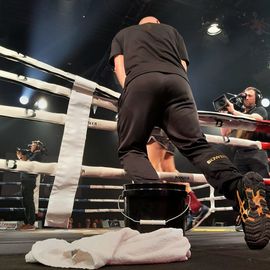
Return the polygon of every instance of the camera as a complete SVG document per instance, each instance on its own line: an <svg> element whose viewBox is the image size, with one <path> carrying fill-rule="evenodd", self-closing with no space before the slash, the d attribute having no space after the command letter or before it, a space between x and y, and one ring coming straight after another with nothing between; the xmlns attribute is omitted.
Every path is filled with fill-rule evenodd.
<svg viewBox="0 0 270 270"><path fill-rule="evenodd" d="M222 95L213 100L213 104L215 111L219 111L226 110L227 104L227 98L225 94Z"/></svg>
<svg viewBox="0 0 270 270"><path fill-rule="evenodd" d="M237 95L229 93L224 94L220 96L213 100L213 104L215 111L219 111L226 110L228 102L226 101L229 101L234 104L235 109L241 112L245 111L244 110L244 100L246 97L246 93L242 93L244 92L241 93ZM226 94L231 96L229 99L226 95Z"/></svg>

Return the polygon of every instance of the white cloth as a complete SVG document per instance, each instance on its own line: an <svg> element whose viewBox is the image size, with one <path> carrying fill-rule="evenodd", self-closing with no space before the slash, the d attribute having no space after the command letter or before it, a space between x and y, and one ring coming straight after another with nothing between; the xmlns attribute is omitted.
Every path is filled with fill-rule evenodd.
<svg viewBox="0 0 270 270"><path fill-rule="evenodd" d="M81 173L81 169L85 143L87 134L89 117L93 96L88 93L79 82L75 80L71 94L65 121L65 126L56 170L55 177L48 204L45 222L45 226L68 228L69 221L72 214L75 196Z"/></svg>
<svg viewBox="0 0 270 270"><path fill-rule="evenodd" d="M143 264L166 263L180 261L186 261L191 255L190 248L190 244L187 238L183 236L183 229L164 228L148 233L140 233L129 228L124 228L120 230L111 232L96 236L87 237L68 243L67 241L58 239L49 239L37 242L33 245L31 250L25 257L26 262L31 263L39 262L47 266L69 268L96 269L101 267L107 264L111 265L122 264Z"/></svg>

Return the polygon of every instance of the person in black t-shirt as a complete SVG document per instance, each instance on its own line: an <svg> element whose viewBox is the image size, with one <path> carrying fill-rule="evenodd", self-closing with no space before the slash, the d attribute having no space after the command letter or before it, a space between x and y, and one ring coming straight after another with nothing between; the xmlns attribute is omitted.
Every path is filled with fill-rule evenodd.
<svg viewBox="0 0 270 270"><path fill-rule="evenodd" d="M21 189L23 201L24 213L24 224L18 229L23 230L35 230L35 225L34 227L35 219L35 215L34 194L34 190L36 185L36 181L37 175L23 172L20 174L21 184ZM29 144L29 149L17 149L16 154L19 160L28 161L41 161L44 154L45 154L46 150L42 142L38 140L32 142L30 146Z"/></svg>
<svg viewBox="0 0 270 270"><path fill-rule="evenodd" d="M138 25L130 26L120 31L114 38L111 45L110 61L113 65L117 78L123 89L118 105L118 122L117 127L119 139L119 146L118 151L120 160L129 177L136 183L154 181L159 181L158 175L147 158L146 145L154 126L161 127L178 150L196 166L201 169L209 183L229 199L238 201L245 230L245 239L248 246L253 249L259 249L264 247L269 243L270 227L270 211L265 205L265 189L262 177L255 173L251 172L243 176L224 154L208 144L199 124L197 110L187 76L187 68L189 60L184 40L175 28L159 22L156 17L144 17ZM258 191L261 199L254 198ZM257 208L250 208L255 204ZM260 213L255 210L260 208Z"/></svg>
<svg viewBox="0 0 270 270"><path fill-rule="evenodd" d="M232 157L234 165L236 165L240 172L244 174L252 170L253 171L258 173L265 178L269 178L269 171L268 156L266 150L259 149L252 147L246 147L234 146L233 149L233 157ZM254 87L248 87L243 91L245 99L243 103L245 111L241 112L235 109L233 103L228 101L227 109L230 114L234 115L247 117L255 120L268 120L268 114L265 108L259 104L262 98L262 94L260 90ZM231 136L239 138L252 140L257 141L264 141L264 134L258 132L254 132L242 130L233 130L229 128L222 128L220 133L224 136ZM242 226L239 221L240 221L239 216L236 220L236 231L242 231ZM269 197L270 191L269 187L266 187L267 192L266 195L266 200L269 208L270 204L270 199Z"/></svg>
<svg viewBox="0 0 270 270"><path fill-rule="evenodd" d="M251 170L256 172L260 174L263 178L269 178L269 172L268 157L266 151L252 147L234 147L235 152L234 153L233 162L237 167L241 173L246 173ZM268 120L268 114L265 108L260 105L262 95L261 91L254 87L247 87L243 92L245 96L243 104L244 106L244 110L245 111L241 112L235 109L233 104L228 101L227 109L232 115L248 117L248 118L258 120ZM256 141L259 140L263 140L263 134L256 132L247 131L241 130L233 130L229 128L222 128L221 132L223 136L233 136L239 138L252 140Z"/></svg>

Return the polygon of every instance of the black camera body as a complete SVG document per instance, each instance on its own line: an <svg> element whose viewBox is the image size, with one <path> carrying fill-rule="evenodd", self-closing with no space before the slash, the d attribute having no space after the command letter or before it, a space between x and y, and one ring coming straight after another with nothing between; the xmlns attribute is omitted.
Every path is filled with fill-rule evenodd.
<svg viewBox="0 0 270 270"><path fill-rule="evenodd" d="M227 104L227 100L228 100L225 94L222 95L218 97L214 100L213 99L213 104L215 111L219 111L226 110Z"/></svg>
<svg viewBox="0 0 270 270"><path fill-rule="evenodd" d="M233 96L231 98L227 98L226 94L224 94L218 97L214 100L213 99L213 104L215 111L226 111L228 102L229 101L234 104L235 109L241 112L243 112L245 108L244 107L244 100L246 96L246 94L245 93L241 93L237 95L229 94Z"/></svg>

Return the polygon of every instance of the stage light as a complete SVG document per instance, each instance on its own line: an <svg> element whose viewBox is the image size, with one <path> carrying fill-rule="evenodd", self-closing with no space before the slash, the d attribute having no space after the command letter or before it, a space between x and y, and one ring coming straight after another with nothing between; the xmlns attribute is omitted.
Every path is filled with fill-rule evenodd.
<svg viewBox="0 0 270 270"><path fill-rule="evenodd" d="M24 95L22 96L21 96L19 100L22 105L25 105L29 103L29 97Z"/></svg>
<svg viewBox="0 0 270 270"><path fill-rule="evenodd" d="M23 105L31 106L31 101L34 94L34 90L30 88L26 87L23 87L22 91L21 96L19 99L20 103Z"/></svg>
<svg viewBox="0 0 270 270"><path fill-rule="evenodd" d="M40 98L35 104L38 108L42 110L46 109L48 104L46 99L44 98Z"/></svg>
<svg viewBox="0 0 270 270"><path fill-rule="evenodd" d="M211 36L217 35L221 33L222 31L221 27L220 27L219 23L212 23L207 29L207 34Z"/></svg>
<svg viewBox="0 0 270 270"><path fill-rule="evenodd" d="M263 98L261 102L262 106L265 107L269 107L270 103L269 99L267 98Z"/></svg>

